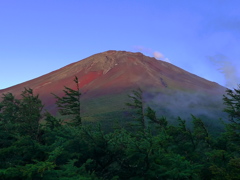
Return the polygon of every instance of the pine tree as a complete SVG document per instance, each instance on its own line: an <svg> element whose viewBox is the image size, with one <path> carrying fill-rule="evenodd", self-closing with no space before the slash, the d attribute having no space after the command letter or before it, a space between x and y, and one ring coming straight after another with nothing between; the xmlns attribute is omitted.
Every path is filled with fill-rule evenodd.
<svg viewBox="0 0 240 180"><path fill-rule="evenodd" d="M227 107L223 110L228 113L230 123L226 125L227 132L226 133L229 143L228 147L233 149L238 152L239 156L240 154L240 112L240 86L239 84L239 88L234 90L228 89L226 91L227 95L223 95L223 99L225 106Z"/></svg>
<svg viewBox="0 0 240 180"><path fill-rule="evenodd" d="M81 116L80 111L81 111L80 106L80 98L81 94L80 91L78 78L75 75L74 83L75 81L77 90L74 90L68 87L64 86L65 88L65 90L63 90L65 94L63 97L60 97L52 93L55 97L57 100L57 102L56 103L59 109L59 113L62 115L69 115L73 116L72 120L71 120L70 124L74 126L81 126L82 124Z"/></svg>
<svg viewBox="0 0 240 180"><path fill-rule="evenodd" d="M126 105L134 109L136 114L135 115L134 119L137 121L139 126L142 131L146 130L147 126L144 113L144 105L143 98L142 94L143 94L142 90L139 88L138 90L134 90L132 91L133 95L128 95L128 97L133 101L130 103L126 103Z"/></svg>
<svg viewBox="0 0 240 180"><path fill-rule="evenodd" d="M19 130L22 134L26 135L27 134L37 140L39 138L40 132L40 121L43 117L42 114L42 110L44 106L39 98L39 95L34 95L33 91L30 87L29 89L25 88L25 90L21 93L22 98L20 101L18 116L17 122L19 123Z"/></svg>
<svg viewBox="0 0 240 180"><path fill-rule="evenodd" d="M3 94L2 100L0 103L0 126L4 129L5 133L7 130L8 132L14 129L14 125L15 125L18 114L20 102L18 99L16 99L12 93L6 93L8 94Z"/></svg>
<svg viewBox="0 0 240 180"><path fill-rule="evenodd" d="M3 95L2 100L0 104L0 164L0 177L3 179L15 179L22 176L18 167L22 168L26 164L31 163L35 159L40 158L44 158L40 149L40 140L42 136L40 128L40 121L42 117L41 113L43 106L38 96L33 94L33 90L25 88L21 95L23 99L17 99L10 93Z"/></svg>
<svg viewBox="0 0 240 180"><path fill-rule="evenodd" d="M147 107L146 117L148 117L151 123L157 124L161 129L165 129L167 127L168 123L168 120L167 122L166 117L163 116L159 118L158 119L156 115L156 111L154 111L151 107Z"/></svg>
<svg viewBox="0 0 240 180"><path fill-rule="evenodd" d="M16 131L22 135L28 135L35 139L38 139L38 137L40 129L40 121L42 117L41 113L43 108L43 105L38 95L33 95L33 90L29 88L29 89L25 88L25 90L21 93L22 99L15 99L15 98L11 93L5 94L3 94L3 99L1 103L0 104L0 121L2 125L5 129L5 131Z"/></svg>
<svg viewBox="0 0 240 180"><path fill-rule="evenodd" d="M239 84L239 89L233 89L235 90L227 89L226 91L227 95L223 95L223 99L225 106L227 107L223 110L228 113L230 122L237 124L240 124L240 86Z"/></svg>

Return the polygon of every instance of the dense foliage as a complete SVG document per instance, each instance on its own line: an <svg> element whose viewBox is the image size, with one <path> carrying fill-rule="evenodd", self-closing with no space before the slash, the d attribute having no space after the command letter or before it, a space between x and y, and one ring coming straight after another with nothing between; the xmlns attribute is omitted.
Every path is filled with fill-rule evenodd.
<svg viewBox="0 0 240 180"><path fill-rule="evenodd" d="M101 125L88 125L82 124L80 114L80 94L79 89L75 90L65 87L65 97L60 97L56 96L60 114L72 117L68 122L53 116L48 112L42 112L43 106L41 101L38 96L33 93L32 89L25 89L22 93L22 98L16 99L12 93L3 94L2 100L0 104L0 179L5 180L20 180L24 179L45 180L75 180L114 179L129 179L133 180L138 179L174 179L178 180L183 179L194 179L236 180L240 179L240 89L228 90L222 101L227 105L225 110L229 115L230 123L225 124L226 129L224 133L217 137L211 135L201 119L192 116L193 129L189 129L186 125L185 121L179 117L177 126L170 125L165 117L156 117L156 112L150 107L144 107L144 104L141 90L134 91L130 98L130 102L126 104L135 111L132 117L135 123L131 124L131 128L115 127L110 133L103 132ZM78 84L78 79L75 77L75 83Z"/></svg>

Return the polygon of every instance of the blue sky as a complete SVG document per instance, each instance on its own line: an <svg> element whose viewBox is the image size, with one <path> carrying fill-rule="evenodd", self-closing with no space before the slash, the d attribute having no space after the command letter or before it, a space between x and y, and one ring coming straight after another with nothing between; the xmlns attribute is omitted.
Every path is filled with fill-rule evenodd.
<svg viewBox="0 0 240 180"><path fill-rule="evenodd" d="M0 90L40 76L97 53L109 50L141 51L146 55L153 56L153 52L158 52L164 55L161 59L168 61L175 65L199 76L226 86L231 88L240 83L240 70L238 70L240 66L240 0L204 0L200 1L188 0L73 0L0 0Z"/></svg>

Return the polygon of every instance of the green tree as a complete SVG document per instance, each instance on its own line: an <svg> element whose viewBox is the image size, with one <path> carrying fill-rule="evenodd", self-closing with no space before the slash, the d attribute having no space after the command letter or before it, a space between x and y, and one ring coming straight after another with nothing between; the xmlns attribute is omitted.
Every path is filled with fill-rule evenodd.
<svg viewBox="0 0 240 180"><path fill-rule="evenodd" d="M163 116L159 118L156 116L156 111L154 111L151 107L147 107L146 113L145 115L150 121L152 123L156 125L158 125L158 128L159 126L161 130L165 130L168 124L168 122L164 116Z"/></svg>
<svg viewBox="0 0 240 180"><path fill-rule="evenodd" d="M3 94L2 100L0 103L0 127L3 128L2 131L4 130L4 132L8 132L14 129L14 125L16 122L18 116L20 101L14 97L15 96L11 93L6 93L8 94Z"/></svg>
<svg viewBox="0 0 240 180"><path fill-rule="evenodd" d="M24 135L28 135L32 137L32 138L36 140L40 140L40 122L43 117L42 115L42 111L44 106L39 98L39 95L34 95L33 91L30 87L29 89L25 88L21 95L22 97L20 101L19 109L18 113L17 122L19 125L19 132Z"/></svg>
<svg viewBox="0 0 240 180"><path fill-rule="evenodd" d="M74 126L81 126L82 124L81 116L80 101L80 97L81 95L79 85L79 81L77 77L75 75L74 83L75 81L77 90L74 90L68 87L64 86L65 88L65 90L63 90L65 94L63 97L60 97L52 93L55 97L57 99L56 103L59 109L59 113L62 115L68 115L72 116L72 118L70 124L72 124Z"/></svg>
<svg viewBox="0 0 240 180"><path fill-rule="evenodd" d="M226 95L223 95L223 101L226 106L225 110L223 111L228 113L230 122L234 123L239 125L240 124L240 85L238 86L239 88L237 89L232 89L234 90L228 89L226 91Z"/></svg>
<svg viewBox="0 0 240 180"><path fill-rule="evenodd" d="M228 147L235 151L240 155L240 86L239 84L239 88L234 90L228 89L226 91L227 95L224 95L223 98L224 103L226 106L227 107L223 110L228 113L229 117L229 124L226 124L226 128L227 130L226 135L229 141Z"/></svg>
<svg viewBox="0 0 240 180"><path fill-rule="evenodd" d="M29 89L25 88L25 89L21 94L22 98L20 100L15 98L11 93L5 94L3 94L2 100L0 104L0 121L1 127L5 129L5 131L8 131L15 130L22 135L28 135L35 139L39 139L40 127L40 121L42 117L42 110L44 106L43 105L38 95L33 95L33 90L29 88Z"/></svg>
<svg viewBox="0 0 240 180"><path fill-rule="evenodd" d="M37 95L34 95L32 89L25 88L21 95L22 99L17 99L10 93L3 95L2 100L0 104L0 115L1 119L0 123L0 145L0 177L3 179L21 179L21 173L18 167L22 167L29 163L30 164L35 159L40 159L45 157L40 147L41 136L42 136L40 121L42 117L41 113L43 106Z"/></svg>
<svg viewBox="0 0 240 180"><path fill-rule="evenodd" d="M132 102L128 103L126 103L127 106L131 108L135 111L134 118L134 120L138 123L134 125L136 126L140 126L140 128L142 131L146 130L147 126L144 113L144 109L143 94L142 90L140 88L137 90L133 90L132 93L133 93L132 95L128 95Z"/></svg>

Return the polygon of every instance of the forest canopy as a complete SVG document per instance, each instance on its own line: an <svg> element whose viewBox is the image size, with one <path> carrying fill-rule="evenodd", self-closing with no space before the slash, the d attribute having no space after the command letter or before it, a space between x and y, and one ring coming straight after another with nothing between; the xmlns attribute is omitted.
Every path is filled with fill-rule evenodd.
<svg viewBox="0 0 240 180"><path fill-rule="evenodd" d="M225 129L219 136L209 133L210 129L205 125L203 120L192 115L192 122L193 128L188 128L185 121L179 117L176 125L171 125L165 117L157 117L157 112L150 107L145 108L142 97L142 92L139 88L129 96L128 109L135 113L131 116L133 122L126 128L118 124L106 133L103 129L101 123L87 124L82 122L80 110L80 90L77 85L77 91L65 86L63 98L55 95L56 103L63 118L56 117L46 111L43 112L43 105L38 95L35 95L32 89L25 88L18 100L12 93L3 94L0 104L0 180L20 180L24 179L45 180L66 180L119 179L166 179L179 180L194 179L236 180L240 179L240 88L232 90L228 89L223 97L225 107L224 111L229 114L229 123L224 123ZM78 80L76 76L74 81L78 86ZM69 121L64 121L64 116L68 117Z"/></svg>

